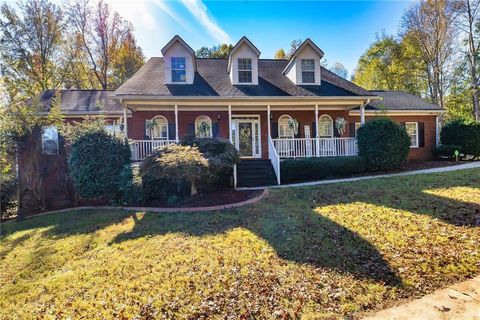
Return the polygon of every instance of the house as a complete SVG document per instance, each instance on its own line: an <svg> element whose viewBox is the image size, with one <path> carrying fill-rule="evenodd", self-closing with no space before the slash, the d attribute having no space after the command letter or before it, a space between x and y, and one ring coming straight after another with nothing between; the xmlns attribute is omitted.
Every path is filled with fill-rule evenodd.
<svg viewBox="0 0 480 320"><path fill-rule="evenodd" d="M405 92L393 91L368 91L322 67L323 51L309 39L305 40L289 60L260 59L261 53L251 41L244 37L234 46L227 59L196 58L194 50L179 36L175 36L161 51L163 57L153 57L131 78L114 91L76 90L65 90L61 92L62 109L68 121L102 113L112 120L109 130L123 130L132 142L132 160L141 161L157 147L176 142L187 136L214 137L229 139L237 148L242 159L235 176L242 180L242 173L254 172L257 168L257 176L248 181L247 173L239 185L251 185L267 183L280 183L281 159L307 157L348 156L357 155L356 131L364 122L379 116L386 116L404 125L412 141L409 159L427 159L431 157L430 151L438 142L438 120L443 111L440 107ZM268 174L260 180L261 170L273 170L274 181L269 181ZM49 93L45 92L43 99L48 105ZM46 136L45 140L56 137L54 133Z"/></svg>

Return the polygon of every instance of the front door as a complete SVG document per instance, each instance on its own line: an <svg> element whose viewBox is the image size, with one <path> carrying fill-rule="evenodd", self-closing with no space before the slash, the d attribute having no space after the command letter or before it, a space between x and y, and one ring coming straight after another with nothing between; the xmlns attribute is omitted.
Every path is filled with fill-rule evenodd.
<svg viewBox="0 0 480 320"><path fill-rule="evenodd" d="M245 158L261 158L260 127L260 121L259 116L232 116L232 135L233 141L235 146L239 152L240 157Z"/></svg>

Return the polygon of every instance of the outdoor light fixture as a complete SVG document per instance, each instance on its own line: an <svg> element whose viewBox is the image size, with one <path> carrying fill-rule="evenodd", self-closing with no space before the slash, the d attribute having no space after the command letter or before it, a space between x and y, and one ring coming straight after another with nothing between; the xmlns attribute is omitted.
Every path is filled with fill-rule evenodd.
<svg viewBox="0 0 480 320"><path fill-rule="evenodd" d="M221 115L219 114L217 114L217 119L220 120L221 119Z"/></svg>

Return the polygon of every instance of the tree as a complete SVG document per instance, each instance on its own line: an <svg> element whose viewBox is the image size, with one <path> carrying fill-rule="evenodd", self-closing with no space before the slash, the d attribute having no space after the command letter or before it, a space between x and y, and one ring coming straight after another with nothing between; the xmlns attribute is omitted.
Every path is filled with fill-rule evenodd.
<svg viewBox="0 0 480 320"><path fill-rule="evenodd" d="M2 77L10 99L14 99L18 96L24 98L38 94L42 90L58 88L64 80L65 72L65 62L63 52L63 35L65 27L62 11L59 7L45 0L28 0L24 2L17 2L18 12L12 7L5 3L0 6L0 24L1 44L0 48L1 70Z"/></svg>
<svg viewBox="0 0 480 320"><path fill-rule="evenodd" d="M281 48L279 49L275 52L274 58L277 59L286 59L286 54L284 50L284 49Z"/></svg>
<svg viewBox="0 0 480 320"><path fill-rule="evenodd" d="M196 51L196 57L199 58L207 58L211 57L212 53L211 49L207 47L203 46L205 47L202 47Z"/></svg>
<svg viewBox="0 0 480 320"><path fill-rule="evenodd" d="M229 52L233 49L233 45L224 43L225 44L217 45L219 46L214 46L211 48L206 47L202 47L198 50L196 52L196 57L201 58L228 58Z"/></svg>
<svg viewBox="0 0 480 320"><path fill-rule="evenodd" d="M345 66L341 63L340 62L336 62L329 70L341 77L347 79L348 75L348 71Z"/></svg>
<svg viewBox="0 0 480 320"><path fill-rule="evenodd" d="M478 123L480 121L479 92L480 78L479 74L480 44L479 30L480 26L479 24L480 0L458 0L453 3L457 14L456 24L461 32L464 39L465 47L463 51L467 59L469 68L468 69L470 78L469 85L471 91L474 117Z"/></svg>
<svg viewBox="0 0 480 320"><path fill-rule="evenodd" d="M287 59L290 59L291 57L295 52L301 45L303 42L303 40L301 39L296 39L291 42L289 50L287 55L286 56Z"/></svg>
<svg viewBox="0 0 480 320"><path fill-rule="evenodd" d="M123 40L123 41L117 54L113 57L111 78L110 82L112 87L115 88L119 87L120 85L133 76L138 69L144 64L145 58L141 49L136 43L136 39L130 31Z"/></svg>
<svg viewBox="0 0 480 320"><path fill-rule="evenodd" d="M422 1L413 3L409 9L404 14L402 24L403 34L411 36L418 44L425 67L425 72L427 76L429 95L432 102L444 107L444 100L451 80L450 73L452 66L451 62L454 54L454 45L456 33L454 26L454 20L455 14L451 0L445 0L431 1L422 0Z"/></svg>
<svg viewBox="0 0 480 320"><path fill-rule="evenodd" d="M115 57L120 54L127 38L132 37L133 29L131 24L126 21L116 12L112 12L107 3L100 1L97 5L93 6L89 4L88 0L77 0L67 7L67 13L71 30L71 34L78 38L78 43L86 53L88 63L99 85L103 89L112 89L117 82L113 81L109 76L112 72L115 62Z"/></svg>

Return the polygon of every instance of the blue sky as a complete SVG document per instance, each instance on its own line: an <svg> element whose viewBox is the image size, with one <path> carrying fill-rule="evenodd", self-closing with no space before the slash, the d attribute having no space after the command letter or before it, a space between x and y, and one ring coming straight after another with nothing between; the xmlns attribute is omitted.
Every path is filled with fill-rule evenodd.
<svg viewBox="0 0 480 320"><path fill-rule="evenodd" d="M244 34L260 49L262 58L273 58L275 51L279 48L288 49L290 42L294 39L309 37L324 51L328 64L331 65L338 61L344 64L350 72L355 68L359 57L375 38L377 33L385 32L395 34L399 26L403 11L409 6L410 2L406 1L224 1L181 0L177 1L151 0L134 2L109 0L109 3L134 24L136 36L147 57L160 56L160 50L167 41L177 33L196 50L202 46L210 46L224 42L236 43Z"/></svg>
<svg viewBox="0 0 480 320"><path fill-rule="evenodd" d="M291 40L310 38L324 51L328 64L332 65L337 61L343 63L350 72L355 68L359 57L375 38L376 34L384 31L390 34L396 34L404 9L409 6L410 1L257 1L253 0L235 1L183 0L172 1L165 0L105 0L124 17L133 23L138 42L147 57L160 56L160 49L177 33L196 50L202 46L212 46L223 42L236 43L244 34L260 49L262 58L273 58L275 51L279 48L288 49ZM52 0L61 4L63 0Z"/></svg>

